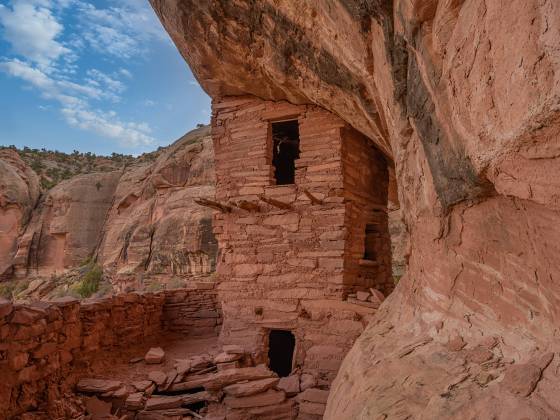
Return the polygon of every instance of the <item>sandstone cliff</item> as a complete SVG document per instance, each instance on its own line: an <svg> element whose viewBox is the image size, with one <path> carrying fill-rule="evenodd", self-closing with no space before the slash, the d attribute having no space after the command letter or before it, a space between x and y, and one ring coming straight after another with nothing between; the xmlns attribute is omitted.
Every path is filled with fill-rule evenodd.
<svg viewBox="0 0 560 420"><path fill-rule="evenodd" d="M12 275L12 261L17 249L17 241L24 229L39 198L40 190L38 177L29 166L22 161L16 152L9 150L0 150L0 279Z"/></svg>
<svg viewBox="0 0 560 420"><path fill-rule="evenodd" d="M189 133L172 145L158 152L155 160L142 157L120 170L79 175L63 181L39 197L39 181L34 171L20 159L15 151L5 150L0 152L1 197L0 202L0 273L26 281L37 278L51 279L94 259L102 268L106 278L112 282L115 289L141 288L151 283L166 282L195 275L207 275L213 271L217 247L211 231L211 210L197 205L192 200L197 197L212 197L214 193L214 179L212 145L208 127L203 127ZM49 285L45 290L52 290L55 285ZM39 287L39 283L35 282L33 288Z"/></svg>
<svg viewBox="0 0 560 420"><path fill-rule="evenodd" d="M395 164L400 206L410 237L407 273L349 353L333 386L325 417L331 419L408 418L559 418L560 404L554 393L560 384L555 374L560 365L558 356L559 288L560 180L559 128L560 112L560 8L557 2L546 0L483 1L467 0L321 1L317 2L269 1L238 1L150 0L157 14L200 82L214 98L248 93L265 99L317 104L341 117L370 138Z"/></svg>
<svg viewBox="0 0 560 420"><path fill-rule="evenodd" d="M114 284L120 288L139 287L143 280L143 273L152 278L164 282L176 276L201 275L212 273L218 248L211 229L212 210L194 203L194 199L200 197L213 197L215 184L212 141L207 127L191 133L170 147L152 164L143 164L131 168L122 175L114 196L114 203L107 216L102 242L97 255L107 272L112 276Z"/></svg>

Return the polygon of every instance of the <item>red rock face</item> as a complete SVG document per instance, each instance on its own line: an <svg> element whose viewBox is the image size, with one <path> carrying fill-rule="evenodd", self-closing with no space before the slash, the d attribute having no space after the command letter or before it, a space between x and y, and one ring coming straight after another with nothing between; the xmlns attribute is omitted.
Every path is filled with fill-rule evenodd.
<svg viewBox="0 0 560 420"><path fill-rule="evenodd" d="M47 193L34 213L33 217L24 234L19 241L18 251L14 259L16 274L21 277L31 275L48 276L52 274L60 274L69 268L78 266L92 254L99 240L99 234L102 230L107 212L111 205L114 192L120 177L120 172L83 174L59 184Z"/></svg>
<svg viewBox="0 0 560 420"><path fill-rule="evenodd" d="M208 127L191 132L159 154L155 161L143 160L120 171L76 176L59 184L44 194L37 206L39 191L37 175L13 153L3 152L0 158L1 190L0 207L0 272L20 278L47 277L81 265L89 258L95 257L117 290L141 287L144 275L157 281L171 280L175 276L205 275L214 271L217 245L212 232L211 219L212 211L194 203L194 198L214 196L214 181L212 143Z"/></svg>
<svg viewBox="0 0 560 420"><path fill-rule="evenodd" d="M554 1L516 0L510 2L425 0L373 2L349 1L313 2L277 2L165 0L150 0L162 22L205 89L215 98L249 93L264 99L317 104L337 115L370 138L395 164L400 206L410 237L407 273L345 359L330 396L325 419L395 417L427 418L558 417L559 403L553 392L559 385L554 373L558 366L558 357L542 369L534 362L543 352L557 348L558 303L560 200L559 85L560 6ZM446 343L460 335L466 344L462 350L452 352ZM492 354L489 360L468 356L482 345ZM522 371L527 371L532 386L521 389L517 385ZM495 336L492 346L484 341Z"/></svg>
<svg viewBox="0 0 560 420"><path fill-rule="evenodd" d="M29 166L23 162L15 151L3 150L0 153L0 278L11 276L13 271L12 262L17 249L17 240L22 233L31 216L32 211L39 197L40 190L38 177Z"/></svg>
<svg viewBox="0 0 560 420"><path fill-rule="evenodd" d="M118 289L123 290L128 287L138 287L144 273L150 277L167 280L176 276L203 275L214 271L217 245L212 232L212 210L195 204L196 197L213 197L215 183L212 141L207 127L191 133L167 149L155 162L130 168L121 177L114 196L114 203L108 214L99 251L99 258Z"/></svg>

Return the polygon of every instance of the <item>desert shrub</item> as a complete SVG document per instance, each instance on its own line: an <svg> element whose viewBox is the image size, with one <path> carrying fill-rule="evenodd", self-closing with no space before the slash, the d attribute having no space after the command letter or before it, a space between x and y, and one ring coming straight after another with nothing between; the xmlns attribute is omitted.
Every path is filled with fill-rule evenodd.
<svg viewBox="0 0 560 420"><path fill-rule="evenodd" d="M56 185L56 182L43 177L41 177L40 183L42 188L45 190L48 190L52 188Z"/></svg>
<svg viewBox="0 0 560 420"><path fill-rule="evenodd" d="M185 286L185 280L178 277L174 277L168 282L167 287L169 289L173 289L184 288Z"/></svg>
<svg viewBox="0 0 560 420"><path fill-rule="evenodd" d="M33 160L30 165L33 170L37 173L40 173L44 167L44 166L40 159L33 159Z"/></svg>
<svg viewBox="0 0 560 420"><path fill-rule="evenodd" d="M99 265L95 264L91 264L88 271L83 275L79 282L72 287L82 298L86 298L91 296L98 291L103 275L102 269Z"/></svg>
<svg viewBox="0 0 560 420"><path fill-rule="evenodd" d="M0 297L7 299L12 299L13 295L13 291L15 287L15 286L14 282L10 281L11 282L6 282L0 283Z"/></svg>
<svg viewBox="0 0 560 420"><path fill-rule="evenodd" d="M92 255L90 255L88 256L82 260L79 264L80 267L88 266L92 264L94 260Z"/></svg>
<svg viewBox="0 0 560 420"><path fill-rule="evenodd" d="M0 297L8 299L14 299L20 294L28 288L30 281L26 280L16 280L0 283Z"/></svg>
<svg viewBox="0 0 560 420"><path fill-rule="evenodd" d="M146 286L145 290L150 292L154 292L158 291L163 290L163 286L162 284L157 282L153 282Z"/></svg>

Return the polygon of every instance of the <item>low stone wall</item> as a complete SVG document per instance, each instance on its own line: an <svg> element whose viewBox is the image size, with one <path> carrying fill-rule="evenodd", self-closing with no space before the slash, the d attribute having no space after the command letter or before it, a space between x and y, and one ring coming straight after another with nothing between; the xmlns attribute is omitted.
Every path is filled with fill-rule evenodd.
<svg viewBox="0 0 560 420"><path fill-rule="evenodd" d="M170 291L165 293L165 300L163 310L163 316L164 330L179 333L188 336L218 335L222 324L222 311L220 306L217 301L217 294L213 283L198 283L196 288Z"/></svg>
<svg viewBox="0 0 560 420"><path fill-rule="evenodd" d="M138 345L156 341L165 330L192 336L217 334L221 319L221 311L218 307L215 292L211 284L195 284L189 289L180 289L155 293L129 293L101 299L80 301L70 298L63 298L49 302L40 302L22 305L0 300L0 420L33 409L46 402L53 404L72 386L75 380L72 374L77 368L87 366L89 361L106 354L113 356L121 351L126 352ZM51 407L55 413L58 407Z"/></svg>

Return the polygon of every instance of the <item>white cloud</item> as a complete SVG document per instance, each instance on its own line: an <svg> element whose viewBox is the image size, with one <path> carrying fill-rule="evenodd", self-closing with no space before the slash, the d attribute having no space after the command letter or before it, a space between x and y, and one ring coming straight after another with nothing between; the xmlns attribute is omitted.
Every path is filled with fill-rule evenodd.
<svg viewBox="0 0 560 420"><path fill-rule="evenodd" d="M148 124L141 122L122 122L114 111L102 111L94 108L89 104L90 99L105 99L110 97L111 93L102 90L92 84L80 84L62 79L57 79L22 61L14 59L10 61L0 62L0 70L5 72L26 82L38 89L44 98L54 100L60 103L62 115L68 124L81 129L92 131L102 136L117 140L122 146L133 147L154 144L155 140L151 135L151 130ZM106 78L114 80L98 71L90 72L106 84Z"/></svg>
<svg viewBox="0 0 560 420"><path fill-rule="evenodd" d="M154 101L149 99L145 99L143 102L143 105L147 107L152 107L156 105L157 103Z"/></svg>
<svg viewBox="0 0 560 420"><path fill-rule="evenodd" d="M126 89L125 81L133 78L131 72L125 68L116 67L114 71L106 72L93 68L84 68L80 56L96 51L100 55L123 60L142 54L149 48L149 43L155 40L169 42L168 38L146 2L137 0L109 0L109 8L96 8L94 0L11 0L8 6L0 4L0 33L11 46L12 57L0 57L0 70L24 82L25 86L36 89L44 99L54 101L68 125L97 133L102 136L116 140L122 145L134 147L156 143L148 124L142 122L124 121L113 111L107 110L108 104L119 102ZM65 13L73 15L66 29L63 24ZM155 106L155 101L145 100L144 106ZM39 105L40 109L45 110L51 106Z"/></svg>
<svg viewBox="0 0 560 420"><path fill-rule="evenodd" d="M45 90L51 90L54 85L53 81L41 70L34 68L23 62L17 59L0 63L0 68L11 75L19 78L38 88Z"/></svg>
<svg viewBox="0 0 560 420"><path fill-rule="evenodd" d="M119 71L120 74L128 78L132 78L132 76L131 72L124 68L120 68Z"/></svg>
<svg viewBox="0 0 560 420"><path fill-rule="evenodd" d="M11 10L8 6L0 6L0 23L3 27L5 39L10 43L14 52L37 64L41 69L46 69L63 55L71 51L56 39L62 34L63 27L56 19L49 8L50 2L46 0L14 0Z"/></svg>
<svg viewBox="0 0 560 420"><path fill-rule="evenodd" d="M92 48L102 53L124 58L128 58L139 55L144 54L146 50L146 45L149 41L156 40L169 42L169 39L158 22L153 12L146 3L137 0L131 1L112 1L113 6L108 8L100 9L93 4L82 0L76 4L79 11L79 18L82 24L83 40Z"/></svg>
<svg viewBox="0 0 560 420"><path fill-rule="evenodd" d="M116 94L120 94L126 90L126 87L123 82L114 77L107 75L107 74L96 69L89 69L87 72L88 82L93 85L102 86L107 89Z"/></svg>
<svg viewBox="0 0 560 420"><path fill-rule="evenodd" d="M116 140L124 146L131 147L154 144L155 140L150 136L151 130L145 123L126 123L117 119L115 113L111 112L107 113L99 110L86 109L79 107L64 107L62 112L67 122L71 125L81 129L95 132L105 137L111 138Z"/></svg>

